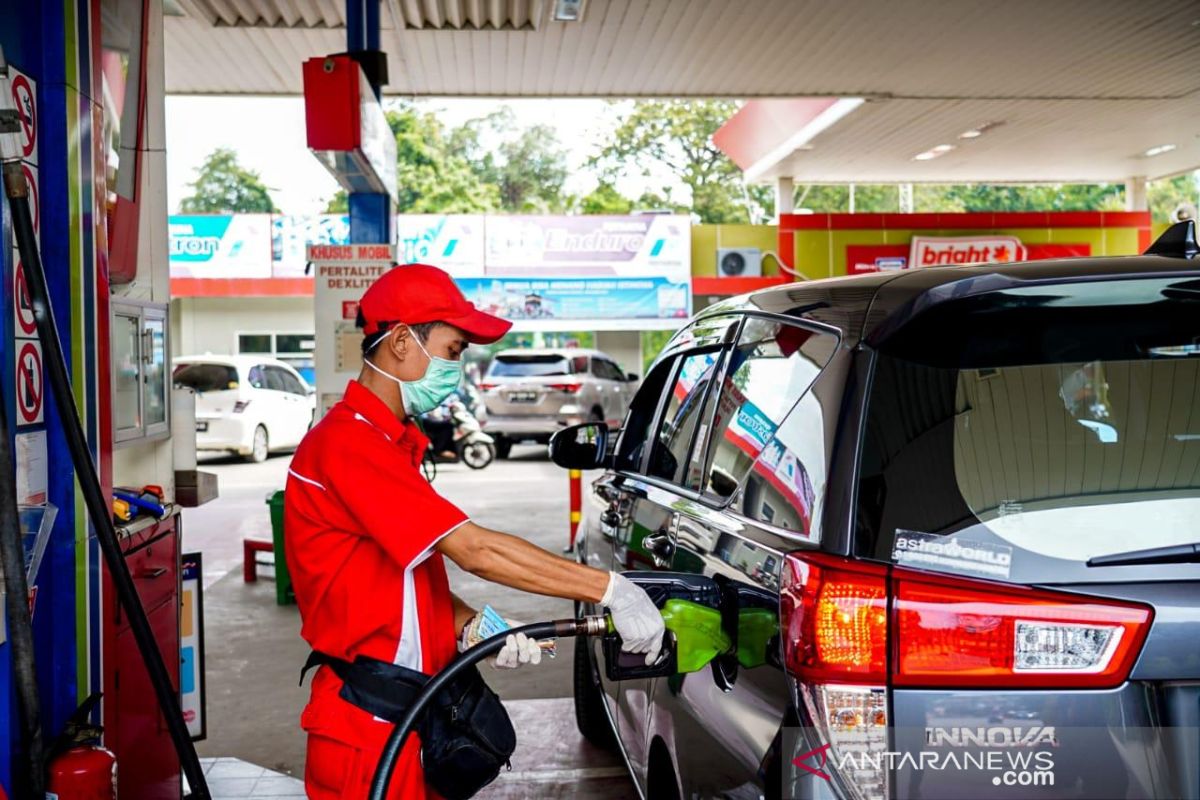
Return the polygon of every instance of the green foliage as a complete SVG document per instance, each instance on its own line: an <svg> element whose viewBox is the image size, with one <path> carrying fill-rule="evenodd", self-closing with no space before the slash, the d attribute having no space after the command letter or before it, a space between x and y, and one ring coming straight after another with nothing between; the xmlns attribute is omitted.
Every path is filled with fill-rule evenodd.
<svg viewBox="0 0 1200 800"><path fill-rule="evenodd" d="M396 138L397 150L397 212L402 213L478 213L496 210L500 205L499 191L496 186L482 181L463 157L453 151L440 122L433 114L419 111L409 103L387 113L387 120Z"/></svg>
<svg viewBox="0 0 1200 800"><path fill-rule="evenodd" d="M1152 182L1147 186L1147 199L1153 221L1158 222L1173 222L1172 213L1182 203L1190 203L1194 206L1200 205L1200 170L1171 178Z"/></svg>
<svg viewBox="0 0 1200 800"><path fill-rule="evenodd" d="M649 371L651 365L675 333L671 330L641 331L640 342L642 358L642 368L641 377L644 378Z"/></svg>
<svg viewBox="0 0 1200 800"><path fill-rule="evenodd" d="M712 143L712 134L737 111L736 103L724 100L654 100L636 102L614 131L610 140L590 162L592 167L600 170L603 179L609 183L635 169L647 178L665 172L682 182L691 192L690 209L704 223L740 223L765 221L773 212L770 187L747 187L740 169ZM663 186L660 194L672 208L669 188Z"/></svg>
<svg viewBox="0 0 1200 800"><path fill-rule="evenodd" d="M1124 186L1116 184L1045 184L994 185L989 184L952 185L916 184L914 188L914 210L918 212L1043 211L1120 210L1124 208ZM799 189L795 206L824 214L849 211L849 187L845 185L810 185ZM899 211L899 193L897 185L855 184L855 211L861 213L883 213Z"/></svg>
<svg viewBox="0 0 1200 800"><path fill-rule="evenodd" d="M193 193L182 199L179 209L183 213L272 213L277 211L269 192L257 172L243 167L238 163L235 151L227 148L219 148L210 153L198 170L196 179L190 184Z"/></svg>
<svg viewBox="0 0 1200 800"><path fill-rule="evenodd" d="M329 199L323 212L327 214L349 214L349 205L348 194L345 189L338 189L333 196Z"/></svg>
<svg viewBox="0 0 1200 800"><path fill-rule="evenodd" d="M605 214L620 215L631 213L634 202L619 193L611 182L601 181L597 188L579 200L578 209L579 213L601 215Z"/></svg>
<svg viewBox="0 0 1200 800"><path fill-rule="evenodd" d="M499 193L501 210L514 213L560 213L568 210L568 200L561 191L567 176L566 151L562 148L552 127L541 124L518 130L511 107L505 107L484 117L471 120L449 134L449 152L465 161L481 183L495 186Z"/></svg>

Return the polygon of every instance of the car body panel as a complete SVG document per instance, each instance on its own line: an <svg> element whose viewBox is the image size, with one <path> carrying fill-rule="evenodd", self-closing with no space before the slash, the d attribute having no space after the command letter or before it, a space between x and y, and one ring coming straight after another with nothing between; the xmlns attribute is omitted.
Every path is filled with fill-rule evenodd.
<svg viewBox="0 0 1200 800"><path fill-rule="evenodd" d="M1151 277L1200 279L1200 263L1158 256L1115 259L1076 259L1018 265L928 269L790 285L723 301L702 312L668 344L648 375L680 353L712 343L694 333L729 315L778 315L817 324L841 335L838 349L804 396L809 471L818 502L809 529L797 529L795 520L773 517L775 524L758 521L771 487L751 497L752 475L726 504L624 464L597 477L585 495L579 554L588 564L628 571L668 569L717 577L769 607L776 606L784 553L813 548L842 557L854 554L856 500L867 403L880 348L922 314L943 303L1020 288ZM1055 691L890 688L890 724L898 738L922 736L928 726L1037 724L1105 732L1109 743L1081 748L1082 735L1059 745L1064 779L1073 769L1080 783L1039 790L1039 798L1076 797L1080 786L1127 787L1129 796L1200 797L1200 592L1196 564L1093 568L1087 582L1047 579L1038 587L1148 605L1155 611L1146 640L1128 681L1112 689ZM684 797L758 797L772 794L766 769L785 726L804 718L794 694L796 683L782 671L777 650L774 659L719 675L715 666L685 676L611 684L601 677L612 721L638 789L644 794L655 741L666 745ZM898 770L892 777L892 797L946 797L962 787ZM835 783L805 779L796 784L808 797L841 797ZM666 531L672 540L668 561L656 558L646 538ZM977 796L1014 797L1011 786L988 787ZM920 740L896 741L920 751ZM640 466L649 467L650 453L640 453ZM1104 753L1104 766L1095 768L1096 753Z"/></svg>
<svg viewBox="0 0 1200 800"><path fill-rule="evenodd" d="M528 439L547 441L550 435L566 426L592 420L603 420L612 427L619 425L638 384L628 379L612 358L599 351L574 348L554 349L522 349L501 351L495 355L481 384L487 409L489 432L515 440ZM579 385L576 391L565 391L555 386ZM536 374L544 371L554 374Z"/></svg>
<svg viewBox="0 0 1200 800"><path fill-rule="evenodd" d="M267 430L270 450L290 449L297 446L311 425L315 408L315 398L299 374L286 363L263 357L202 355L181 357L173 360L173 374L189 365L202 364L219 365L237 371L237 387L229 389L196 392L197 449L203 451L222 451L248 455L252 452L254 432L260 425ZM242 411L234 411L237 403L245 403Z"/></svg>

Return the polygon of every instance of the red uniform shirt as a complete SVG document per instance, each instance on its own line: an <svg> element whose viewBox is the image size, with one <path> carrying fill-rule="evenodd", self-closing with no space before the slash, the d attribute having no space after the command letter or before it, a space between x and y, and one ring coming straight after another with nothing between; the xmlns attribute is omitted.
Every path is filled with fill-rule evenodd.
<svg viewBox="0 0 1200 800"><path fill-rule="evenodd" d="M401 422L379 398L356 381L349 382L344 398L307 435L293 457L285 494L286 556L302 620L301 636L317 651L352 662L360 654L433 674L456 655L453 607L442 556L433 550L437 541L467 521L465 514L434 491L419 468L428 441L413 423ZM306 732L372 753L381 747L392 726L338 698L342 682L326 667L314 677L310 701L300 720ZM425 794L412 740L396 770L391 794L407 798Z"/></svg>

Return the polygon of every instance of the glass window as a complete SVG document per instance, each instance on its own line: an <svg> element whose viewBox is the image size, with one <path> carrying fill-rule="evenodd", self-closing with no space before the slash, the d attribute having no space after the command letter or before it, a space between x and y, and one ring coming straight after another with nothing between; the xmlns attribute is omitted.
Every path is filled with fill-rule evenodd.
<svg viewBox="0 0 1200 800"><path fill-rule="evenodd" d="M145 418L147 426L166 423L167 419L166 364L165 319L147 318L145 322L146 343L150 349L145 358Z"/></svg>
<svg viewBox="0 0 1200 800"><path fill-rule="evenodd" d="M272 372L278 372L279 378L282 382L285 392L302 396L307 396L307 390L301 382L296 376L285 370L273 368Z"/></svg>
<svg viewBox="0 0 1200 800"><path fill-rule="evenodd" d="M1135 567L1088 567L1088 559L1196 542L1200 505L1200 359L1196 354L1196 279L1179 277L1030 286L942 303L919 316L884 345L876 361L865 418L856 517L857 550L865 556L936 570L1023 583L1110 582L1127 568L1171 579L1196 565L1153 564Z"/></svg>
<svg viewBox="0 0 1200 800"><path fill-rule="evenodd" d="M588 368L588 360L587 356L575 356L571 358L572 366L572 374L587 374Z"/></svg>
<svg viewBox="0 0 1200 800"><path fill-rule="evenodd" d="M288 354L311 353L315 348L315 335L311 333L295 334L285 334L281 333L275 335L275 354Z"/></svg>
<svg viewBox="0 0 1200 800"><path fill-rule="evenodd" d="M238 339L238 353L261 355L269 355L273 354L272 339L272 334L239 334Z"/></svg>
<svg viewBox="0 0 1200 800"><path fill-rule="evenodd" d="M268 388L267 379L264 367L260 365L252 366L249 372L248 379L250 384L253 388L260 389Z"/></svg>
<svg viewBox="0 0 1200 800"><path fill-rule="evenodd" d="M598 358L594 360L594 371L596 376L603 379L624 382L624 374L617 365L608 360Z"/></svg>
<svg viewBox="0 0 1200 800"><path fill-rule="evenodd" d="M720 360L720 350L687 353L680 357L680 364L656 433L647 474L689 486L691 480L685 480L689 452L700 421L707 391L715 378Z"/></svg>
<svg viewBox="0 0 1200 800"><path fill-rule="evenodd" d="M615 469L633 472L640 472L646 443L650 438L651 427L668 379L673 376L677 359L669 358L661 361L652 369L634 397L619 441L615 463Z"/></svg>
<svg viewBox="0 0 1200 800"><path fill-rule="evenodd" d="M194 363L180 366L174 373L173 382L177 385L189 387L198 393L220 391L238 388L238 378L236 369L230 365L206 363Z"/></svg>
<svg viewBox="0 0 1200 800"><path fill-rule="evenodd" d="M266 388L276 391L287 392L288 390L286 381L287 373L277 367L269 366L265 366L266 378Z"/></svg>
<svg viewBox="0 0 1200 800"><path fill-rule="evenodd" d="M142 425L141 396L141 354L140 349L141 337L140 318L138 314L115 313L113 319L114 404L116 417L115 423L118 431L140 431Z"/></svg>
<svg viewBox="0 0 1200 800"><path fill-rule="evenodd" d="M833 335L773 320L750 317L744 326L724 377L709 440L704 486L705 493L720 498L730 497L752 466L772 441L781 424L832 356L839 340Z"/></svg>
<svg viewBox="0 0 1200 800"><path fill-rule="evenodd" d="M557 354L512 354L510 355L500 355L493 359L489 372L489 377L529 377L562 376L570 374L572 365L565 356Z"/></svg>
<svg viewBox="0 0 1200 800"><path fill-rule="evenodd" d="M826 432L823 408L814 391L807 391L780 425L774 436L765 446L744 480L741 493L735 498L735 507L745 516L813 538L818 536L821 507L825 494L827 456L825 438Z"/></svg>

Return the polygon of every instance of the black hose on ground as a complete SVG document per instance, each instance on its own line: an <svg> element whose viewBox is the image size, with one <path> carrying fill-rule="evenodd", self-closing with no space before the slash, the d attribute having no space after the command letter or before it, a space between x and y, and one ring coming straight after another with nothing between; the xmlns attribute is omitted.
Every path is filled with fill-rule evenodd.
<svg viewBox="0 0 1200 800"><path fill-rule="evenodd" d="M17 502L14 460L5 403L0 402L0 564L2 568L9 641L12 648L13 673L20 714L22 749L25 757L23 774L24 790L18 789L13 796L43 797L45 793L44 743L41 722L40 704L35 667L29 596Z"/></svg>
<svg viewBox="0 0 1200 800"><path fill-rule="evenodd" d="M483 641L460 654L428 681L414 700L405 717L395 726L386 743L375 771L368 796L369 800L385 800L396 762L405 742L428 703L463 670L496 653L503 647L508 636L523 632L529 639L563 638L604 634L608 628L604 617L595 616L582 619L568 619L530 624L511 629Z"/></svg>
<svg viewBox="0 0 1200 800"><path fill-rule="evenodd" d="M209 800L210 795L202 768L182 714L179 699L154 636L119 544L112 519L109 501L105 498L82 426L67 371L30 214L27 185L19 162L6 162L3 166L4 187L8 197L31 302L42 347L45 372L55 398L79 486L100 548L113 581L119 603L126 614L142 660L146 667L168 730L193 797Z"/></svg>

